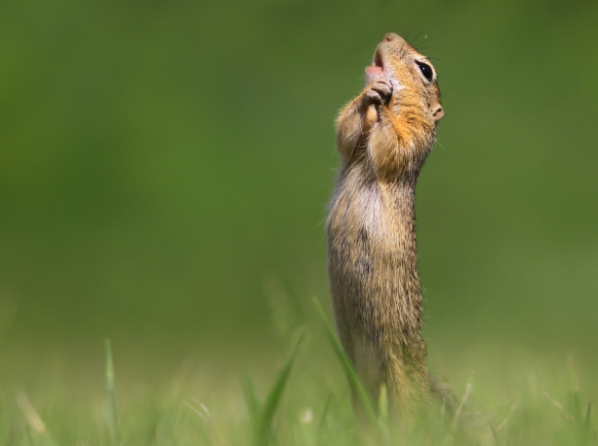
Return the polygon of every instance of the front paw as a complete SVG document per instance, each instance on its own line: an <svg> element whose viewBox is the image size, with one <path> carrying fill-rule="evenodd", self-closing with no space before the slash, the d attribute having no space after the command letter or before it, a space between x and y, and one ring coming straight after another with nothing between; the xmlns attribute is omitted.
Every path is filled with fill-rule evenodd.
<svg viewBox="0 0 598 446"><path fill-rule="evenodd" d="M379 104L377 105L387 104L392 96L393 88L389 80L380 79L375 81L374 81L366 87L365 94L365 100L366 106L373 104Z"/></svg>

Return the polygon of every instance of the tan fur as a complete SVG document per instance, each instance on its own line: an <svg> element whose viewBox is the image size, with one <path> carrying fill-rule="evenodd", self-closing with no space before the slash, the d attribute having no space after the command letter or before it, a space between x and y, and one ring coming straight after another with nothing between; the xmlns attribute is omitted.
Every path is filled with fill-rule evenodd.
<svg viewBox="0 0 598 446"><path fill-rule="evenodd" d="M334 312L341 342L374 399L383 383L387 385L394 406L407 407L418 395L430 393L430 381L425 363L425 345L421 335L422 301L418 271L415 229L415 188L419 172L434 142L437 123L443 114L435 73L430 62L396 34L387 34L377 49L373 66L366 68L366 89L341 111L337 121L337 146L342 158L336 191L332 199L328 221L328 265ZM433 73L432 81L427 81L415 59L430 66Z"/></svg>

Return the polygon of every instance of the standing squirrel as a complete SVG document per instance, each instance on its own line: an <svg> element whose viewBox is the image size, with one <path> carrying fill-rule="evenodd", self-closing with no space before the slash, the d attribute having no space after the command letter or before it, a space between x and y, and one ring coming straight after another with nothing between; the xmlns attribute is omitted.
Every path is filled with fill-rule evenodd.
<svg viewBox="0 0 598 446"><path fill-rule="evenodd" d="M443 114L435 70L429 60L396 34L388 33L377 47L372 64L365 69L366 88L341 111L337 121L337 148L341 155L341 166L327 221L328 239L328 266L333 307L340 339L358 374L372 397L377 399L382 385L386 385L391 405L406 408L420 396L434 393L434 386L425 364L425 345L421 335L422 321L422 299L417 262L415 222L415 190L419 172L434 143L437 125Z"/></svg>

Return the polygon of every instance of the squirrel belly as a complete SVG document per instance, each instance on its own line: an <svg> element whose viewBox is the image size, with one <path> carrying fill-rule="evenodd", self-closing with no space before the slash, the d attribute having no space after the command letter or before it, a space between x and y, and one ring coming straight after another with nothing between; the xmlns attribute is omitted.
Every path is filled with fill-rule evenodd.
<svg viewBox="0 0 598 446"><path fill-rule="evenodd" d="M340 339L357 372L373 398L377 398L381 385L386 385L393 405L407 407L418 395L430 392L430 380L425 363L425 345L421 335L422 317L422 299L418 272L415 227L415 189L419 172L434 142L437 123L443 114L435 72L430 62L396 34L387 34L376 50L372 66L366 67L366 88L342 110L337 121L337 148L341 155L341 166L327 221L328 237L328 266L333 308Z"/></svg>
<svg viewBox="0 0 598 446"><path fill-rule="evenodd" d="M418 272L413 266L417 264L415 233L414 198L409 187L400 184L386 184L373 180L363 182L358 167L343 180L333 201L328 225L329 241L329 272L334 311L341 342L372 397L377 397L381 385L385 384L392 395L403 401L411 399L411 393L425 391L428 379L425 363L425 346L421 336L422 302Z"/></svg>

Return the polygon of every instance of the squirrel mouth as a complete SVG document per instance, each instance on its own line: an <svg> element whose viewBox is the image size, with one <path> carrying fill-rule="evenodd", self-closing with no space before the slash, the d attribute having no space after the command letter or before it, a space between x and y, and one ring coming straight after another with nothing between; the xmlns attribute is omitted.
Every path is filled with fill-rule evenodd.
<svg viewBox="0 0 598 446"><path fill-rule="evenodd" d="M374 54L373 66L378 67L383 70L384 70L384 66L380 49L377 49L375 55Z"/></svg>
<svg viewBox="0 0 598 446"><path fill-rule="evenodd" d="M381 53L378 48L375 54L372 65L366 67L365 71L366 75L366 82L369 83L384 73L384 65Z"/></svg>

